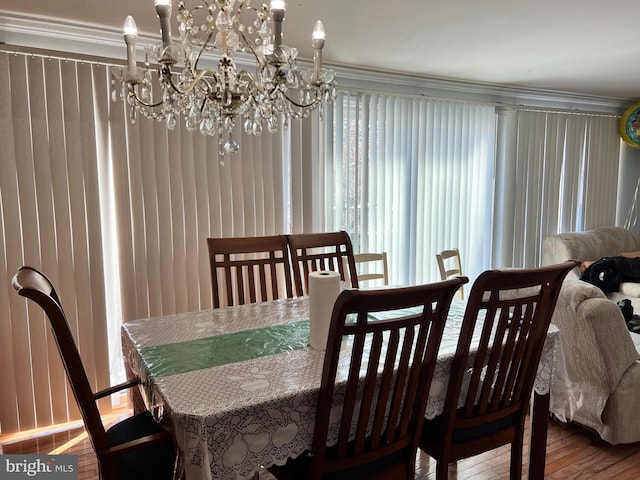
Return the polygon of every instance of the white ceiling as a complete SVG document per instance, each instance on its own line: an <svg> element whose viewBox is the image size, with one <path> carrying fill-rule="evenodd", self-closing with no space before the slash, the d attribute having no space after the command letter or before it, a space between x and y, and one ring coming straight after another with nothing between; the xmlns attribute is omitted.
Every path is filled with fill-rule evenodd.
<svg viewBox="0 0 640 480"><path fill-rule="evenodd" d="M288 0L284 27L284 43L299 48L301 57L312 58L310 35L316 19L323 19L327 37L323 56L327 64L406 73L424 76L632 100L640 98L640 63L637 59L640 43L635 34L640 13L640 0L443 0ZM102 25L120 30L127 14L133 15L141 32L158 34L159 28L152 0L2 0L1 8L22 13L64 18L73 23Z"/></svg>

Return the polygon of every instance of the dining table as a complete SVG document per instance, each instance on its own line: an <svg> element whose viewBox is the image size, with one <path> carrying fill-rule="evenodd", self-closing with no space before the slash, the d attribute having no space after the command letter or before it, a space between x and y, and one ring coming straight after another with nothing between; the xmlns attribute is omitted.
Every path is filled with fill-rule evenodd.
<svg viewBox="0 0 640 480"><path fill-rule="evenodd" d="M145 405L157 418L170 426L182 456L186 480L240 480L253 478L255 472L301 454L311 448L317 398L323 370L324 351L309 347L309 297L296 297L286 299L128 321L122 327L122 344L127 372L140 378ZM550 325L534 385L529 466L529 478L543 479L544 471L550 390L558 364L562 364L559 330ZM425 411L426 418L432 419L443 411L446 390L465 307L464 301L454 300L450 308Z"/></svg>

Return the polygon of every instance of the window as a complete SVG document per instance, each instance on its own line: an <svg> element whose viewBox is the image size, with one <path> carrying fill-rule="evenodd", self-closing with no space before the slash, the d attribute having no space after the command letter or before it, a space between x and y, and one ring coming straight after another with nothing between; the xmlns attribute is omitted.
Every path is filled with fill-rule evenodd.
<svg viewBox="0 0 640 480"><path fill-rule="evenodd" d="M355 251L387 251L389 257L391 284L407 284L433 281L439 278L434 254L444 249L458 247L462 252L465 274L476 274L489 264L491 222L493 198L494 150L496 132L494 107L416 98L342 92L327 114L325 125L325 154L322 160L325 170L325 229L345 229L352 237Z"/></svg>

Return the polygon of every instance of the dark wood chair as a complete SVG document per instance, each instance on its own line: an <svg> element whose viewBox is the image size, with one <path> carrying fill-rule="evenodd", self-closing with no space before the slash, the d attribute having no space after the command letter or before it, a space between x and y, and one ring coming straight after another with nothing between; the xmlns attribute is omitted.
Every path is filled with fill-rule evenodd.
<svg viewBox="0 0 640 480"><path fill-rule="evenodd" d="M572 261L561 264L530 269L493 270L482 273L473 284L467 303L460 335L452 367L443 413L434 419L425 421L419 447L437 461L436 479L443 480L448 476L448 464L511 443L511 463L510 478L520 480L522 471L522 457L525 420L544 343L561 286L566 274L578 264ZM478 353L471 357L472 339Z"/></svg>
<svg viewBox="0 0 640 480"><path fill-rule="evenodd" d="M286 239L282 234L272 236L225 238L207 238L210 260L214 308L220 308L222 298L228 306L293 297L291 273L291 268Z"/></svg>
<svg viewBox="0 0 640 480"><path fill-rule="evenodd" d="M450 304L455 292L468 279L458 278L444 282L401 288L361 290L345 290L338 296L333 310L317 406L312 449L282 466L274 466L267 469L278 479L285 480L321 479L378 480L413 479L417 446L439 347ZM330 422L337 411L341 412L338 426ZM417 307L414 314L408 313L406 308Z"/></svg>
<svg viewBox="0 0 640 480"><path fill-rule="evenodd" d="M146 411L123 420L106 430L102 422L96 401L102 398L127 388L138 386L140 380L134 380L94 393L88 379L66 317L55 289L47 277L37 270L23 265L13 277L12 284L19 294L37 303L45 312L50 322L55 340L72 390L82 416L84 424L98 461L100 477L104 480L151 480L174 479L176 453L172 435L154 420L151 414Z"/></svg>
<svg viewBox="0 0 640 480"><path fill-rule="evenodd" d="M300 296L308 294L308 278L310 272L328 270L339 272L341 281L351 281L352 288L358 288L358 280L352 244L349 236L344 230L336 232L286 235L290 253L296 294ZM344 270L348 267L348 272Z"/></svg>

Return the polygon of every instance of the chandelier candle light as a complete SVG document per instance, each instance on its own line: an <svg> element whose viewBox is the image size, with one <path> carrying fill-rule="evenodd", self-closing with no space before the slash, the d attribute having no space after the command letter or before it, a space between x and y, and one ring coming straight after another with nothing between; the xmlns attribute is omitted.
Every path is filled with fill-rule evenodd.
<svg viewBox="0 0 640 480"><path fill-rule="evenodd" d="M222 160L226 153L235 153L240 148L231 135L237 121L241 121L244 129L248 134L261 135L265 123L269 132L276 132L281 122L286 129L291 119L305 118L318 106L322 117L323 103L335 100L335 73L322 67L322 50L326 39L322 22L317 20L312 34L313 68L301 69L296 63L297 49L283 45L283 24L286 9L284 0L271 0L269 6L259 0L201 0L191 10L185 6L186 0L178 1L179 42L174 42L171 33L172 0L155 0L156 11L160 21L162 41L159 45L147 47L144 67L137 67L136 54L137 29L133 17L127 16L124 26L124 39L127 46L127 67L114 69L114 77L122 83L120 97L130 104L130 120L134 123L139 113L147 117L164 121L170 130L175 128L179 116L183 116L187 130L209 135L218 134L219 153ZM234 55L249 54L255 61L255 71L238 70ZM219 57L217 70L198 66L205 53ZM158 82L162 93L160 100L152 101L153 81ZM114 100L118 94L114 88Z"/></svg>

